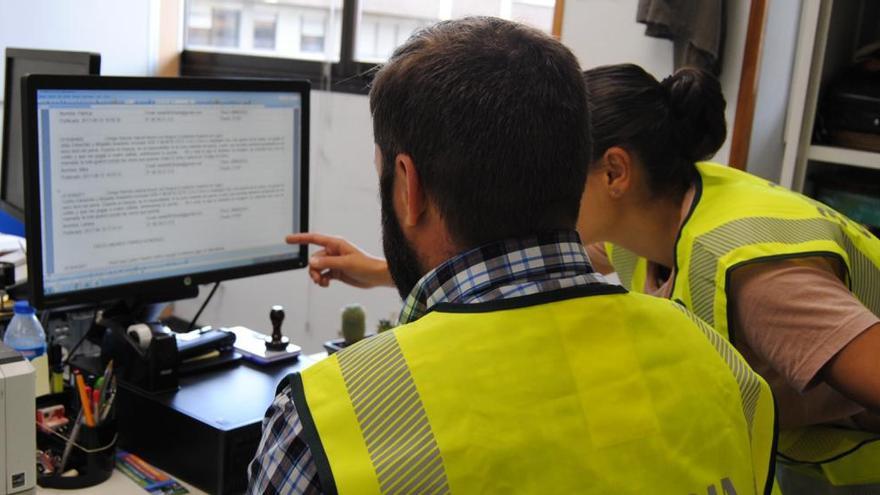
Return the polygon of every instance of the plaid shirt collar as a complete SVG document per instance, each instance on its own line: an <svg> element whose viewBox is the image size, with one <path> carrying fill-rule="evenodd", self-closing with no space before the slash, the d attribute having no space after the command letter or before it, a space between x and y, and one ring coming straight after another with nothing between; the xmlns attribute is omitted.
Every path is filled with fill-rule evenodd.
<svg viewBox="0 0 880 495"><path fill-rule="evenodd" d="M520 296L594 283L606 283L602 276L594 272L578 234L574 231L556 231L525 238L510 239L481 246L451 258L428 273L417 283L406 300L399 318L399 324L410 323L422 317L435 305L442 302L457 303L474 303Z"/></svg>

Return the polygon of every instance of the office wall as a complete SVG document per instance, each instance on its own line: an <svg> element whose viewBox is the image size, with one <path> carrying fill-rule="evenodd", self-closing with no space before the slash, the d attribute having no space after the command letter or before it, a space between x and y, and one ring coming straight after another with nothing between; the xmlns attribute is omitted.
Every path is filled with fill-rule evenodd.
<svg viewBox="0 0 880 495"><path fill-rule="evenodd" d="M99 52L102 56L102 73L116 75L143 75L152 71L152 36L151 26L154 19L154 6L159 5L153 0L127 0L123 1L105 0L1 0L0 5L0 48L14 47L87 51ZM0 58L0 75L5 73L5 59ZM2 99L4 83L0 77L0 99Z"/></svg>
<svg viewBox="0 0 880 495"><path fill-rule="evenodd" d="M604 65L628 62L638 64L660 80L673 70L672 55L672 43L666 40L645 36L645 25L635 22L638 0L566 0L562 31L562 41L575 53L584 69Z"/></svg>
<svg viewBox="0 0 880 495"><path fill-rule="evenodd" d="M159 32L151 28L156 22L155 10L159 0L127 0L123 1L103 0L0 0L0 52L7 47L85 51L99 52L102 56L102 73L110 75L144 75L152 72L154 61L154 33ZM0 56L0 103L5 95L5 57Z"/></svg>
<svg viewBox="0 0 880 495"><path fill-rule="evenodd" d="M372 163L372 137L367 97L314 91L312 112L310 217L312 230L343 235L372 253L381 253L378 186ZM153 74L156 64L158 0L79 0L75 3L58 0L31 0L27 2L0 0L0 45L101 51L104 74ZM340 307L356 301L367 306L369 327L399 309L400 300L394 289L357 290L333 283L327 290L312 285L303 269L298 271L224 282L200 320L215 325L243 325L262 330L269 330L268 310L272 304L284 304L287 310L285 333L311 353L320 350L323 341L337 336ZM626 61L641 64L660 79L672 70L670 41L645 37L643 26L635 22L636 0L567 0L562 39L574 51L585 67ZM746 2L729 2L731 19L723 84L731 112L735 101L747 11ZM176 303L179 316L192 318L211 287L203 287L200 298ZM725 161L728 153L723 149L719 159Z"/></svg>
<svg viewBox="0 0 880 495"><path fill-rule="evenodd" d="M758 90L748 158L748 171L772 181L779 181L784 151L784 141L785 123L791 81L801 8L801 2L797 0L776 0L769 2L759 72Z"/></svg>
<svg viewBox="0 0 880 495"><path fill-rule="evenodd" d="M640 65L657 78L661 80L673 71L672 52L672 43L667 40L644 36L645 25L635 22L638 0L566 0L561 39L574 51L584 69L602 65L628 62ZM722 87L727 103L726 118L730 129L734 120L750 1L727 1L726 5L727 11L727 29L721 78ZM722 163L727 163L730 147L728 132L728 139L713 159Z"/></svg>

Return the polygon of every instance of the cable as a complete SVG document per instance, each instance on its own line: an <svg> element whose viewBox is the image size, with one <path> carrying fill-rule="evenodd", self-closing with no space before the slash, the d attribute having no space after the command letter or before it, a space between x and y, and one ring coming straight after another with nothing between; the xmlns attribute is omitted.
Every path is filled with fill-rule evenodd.
<svg viewBox="0 0 880 495"><path fill-rule="evenodd" d="M199 309L188 326L188 330L194 329L195 324L208 304L211 300L219 286L221 282L215 282L214 286L208 296Z"/></svg>
<svg viewBox="0 0 880 495"><path fill-rule="evenodd" d="M97 317L97 310L96 310L88 329L84 332L77 342L71 349L68 354L65 360L63 361L62 366L68 366L71 360L75 353L85 340L92 331L95 325Z"/></svg>
<svg viewBox="0 0 880 495"><path fill-rule="evenodd" d="M46 335L47 345L50 344L49 340L49 326L51 311L47 309L41 312L39 320L41 325L44 330L44 334ZM54 334L52 339L54 342Z"/></svg>

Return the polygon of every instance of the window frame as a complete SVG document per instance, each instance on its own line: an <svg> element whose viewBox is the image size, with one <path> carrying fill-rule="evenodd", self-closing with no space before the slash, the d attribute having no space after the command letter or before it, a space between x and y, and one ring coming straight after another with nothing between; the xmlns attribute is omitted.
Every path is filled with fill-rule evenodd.
<svg viewBox="0 0 880 495"><path fill-rule="evenodd" d="M358 24L359 0L343 0L341 12L342 23L341 27L340 56L337 62L308 60L304 59L184 49L180 52L179 75L201 77L246 77L304 79L311 82L313 89L335 92L359 94L368 94L373 75L380 64L357 61L355 57ZM557 38L561 38L562 14L564 7L564 0L556 0L551 34ZM185 21L181 25L182 30L186 30Z"/></svg>

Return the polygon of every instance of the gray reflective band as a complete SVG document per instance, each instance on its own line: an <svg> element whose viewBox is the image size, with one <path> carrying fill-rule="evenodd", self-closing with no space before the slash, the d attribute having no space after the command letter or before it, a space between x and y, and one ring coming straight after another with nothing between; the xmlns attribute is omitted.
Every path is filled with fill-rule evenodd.
<svg viewBox="0 0 880 495"><path fill-rule="evenodd" d="M849 257L849 271L852 291L865 306L876 314L880 313L880 271L865 254L858 249L837 222L824 218L803 219L799 220L767 217L750 217L732 221L698 237L694 241L691 253L688 276L692 301L692 310L713 327L717 326L714 317L716 291L715 280L720 258L739 248L751 245L770 242L786 244L797 244L818 240L829 240L838 244ZM821 255L821 253L803 253L803 255Z"/></svg>
<svg viewBox="0 0 880 495"><path fill-rule="evenodd" d="M761 382L755 373L738 354L730 343L720 334L690 311L678 304L670 302L674 307L683 313L696 324L723 359L733 374L739 387L742 400L743 412L749 427L749 434L751 439L753 422L756 413L757 405L761 392Z"/></svg>
<svg viewBox="0 0 880 495"><path fill-rule="evenodd" d="M639 258L636 254L619 246L611 244L611 256L610 256L613 267L617 273L623 286L629 290L633 290L632 283L635 271ZM635 291L641 291L641 286Z"/></svg>
<svg viewBox="0 0 880 495"><path fill-rule="evenodd" d="M406 494L411 493L444 494L450 492L441 455L410 372L394 334L388 331L373 337L352 348L338 353L338 360L346 387L351 399L382 493L387 494Z"/></svg>
<svg viewBox="0 0 880 495"><path fill-rule="evenodd" d="M788 435L787 441L791 443L782 453L785 459L791 462L813 464L822 464L834 461L861 450L866 447L872 448L876 442L880 442L880 433L852 429L834 426L817 426L805 430L783 431L782 435ZM796 435L796 439L792 443L792 435ZM869 456L873 463L875 457Z"/></svg>

